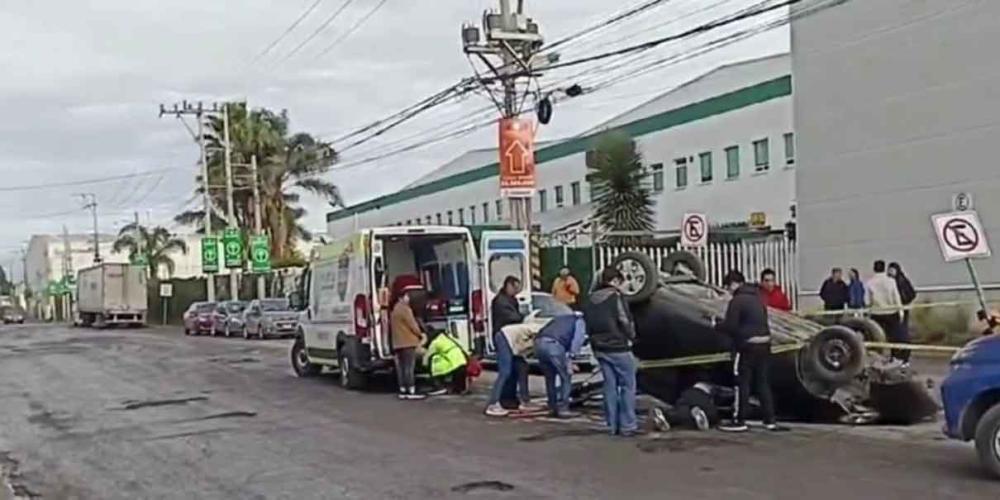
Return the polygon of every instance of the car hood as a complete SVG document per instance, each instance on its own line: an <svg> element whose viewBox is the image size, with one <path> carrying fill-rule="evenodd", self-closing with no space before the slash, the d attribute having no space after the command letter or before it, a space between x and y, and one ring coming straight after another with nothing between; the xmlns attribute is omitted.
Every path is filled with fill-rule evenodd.
<svg viewBox="0 0 1000 500"><path fill-rule="evenodd" d="M276 312L266 312L262 313L262 318L272 321L298 321L298 316L294 312L282 311L278 311Z"/></svg>

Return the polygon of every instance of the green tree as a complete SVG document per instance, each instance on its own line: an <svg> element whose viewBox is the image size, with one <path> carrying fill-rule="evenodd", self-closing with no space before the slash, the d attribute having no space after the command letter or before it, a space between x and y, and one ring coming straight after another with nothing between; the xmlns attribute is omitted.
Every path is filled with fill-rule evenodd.
<svg viewBox="0 0 1000 500"><path fill-rule="evenodd" d="M139 261L141 256L145 257L150 277L157 277L160 269L166 269L168 276L174 274L175 266L172 254L176 252L186 254L188 250L187 244L165 228L159 226L150 228L133 223L122 227L116 240L113 245L113 252L118 253L127 251L131 262Z"/></svg>
<svg viewBox="0 0 1000 500"><path fill-rule="evenodd" d="M602 231L634 231L649 232L654 229L653 201L648 176L635 142L626 134L619 132L610 132L599 137L593 150L588 153L587 162L587 180L591 183L596 221ZM621 244L635 242L642 237L613 237L605 238L606 242Z"/></svg>
<svg viewBox="0 0 1000 500"><path fill-rule="evenodd" d="M321 141L307 133L290 133L287 111L276 113L266 109L248 110L246 103L230 103L230 136L234 177L234 202L236 223L245 231L252 232L255 210L252 194L252 180L247 166L253 155L257 157L264 231L269 235L272 255L275 260L296 258L295 245L298 240L311 240L312 234L298 222L308 213L300 205L302 193L306 193L318 196L332 203L339 200L339 194L336 186L323 178L337 160L337 154L330 144ZM225 186L224 149L224 130L222 117L211 116L207 121L206 143L211 152L208 161L209 186ZM213 215L213 228L223 228L227 225L220 215L226 204L225 189L213 188L211 192L213 203L222 210ZM204 211L192 210L176 216L176 222L197 227L203 232ZM195 192L201 193L200 186Z"/></svg>

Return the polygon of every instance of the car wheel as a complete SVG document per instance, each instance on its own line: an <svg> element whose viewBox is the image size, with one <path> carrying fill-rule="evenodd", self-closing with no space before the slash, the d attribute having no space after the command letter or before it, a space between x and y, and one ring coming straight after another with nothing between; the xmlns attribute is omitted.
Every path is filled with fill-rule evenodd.
<svg viewBox="0 0 1000 500"><path fill-rule="evenodd" d="M366 384L365 375L355 367L354 356L343 347L338 350L338 373L341 386L348 389L357 390L363 389Z"/></svg>
<svg viewBox="0 0 1000 500"><path fill-rule="evenodd" d="M863 317L849 317L841 318L840 324L860 334L865 342L876 342L883 343L887 341L887 337L882 327L872 319ZM873 352L878 352L884 354L888 354L888 349L872 349Z"/></svg>
<svg viewBox="0 0 1000 500"><path fill-rule="evenodd" d="M294 371L298 377L310 377L319 374L321 367L310 362L306 353L304 340L302 336L298 336L293 344L291 351L291 360Z"/></svg>
<svg viewBox="0 0 1000 500"><path fill-rule="evenodd" d="M257 335L258 339L262 340L265 339L265 335L263 330L261 326L259 325L258 324Z"/></svg>
<svg viewBox="0 0 1000 500"><path fill-rule="evenodd" d="M227 323L224 327L224 335L226 338L230 338L231 336L231 329L229 324Z"/></svg>
<svg viewBox="0 0 1000 500"><path fill-rule="evenodd" d="M863 370L865 349L860 336L845 326L836 325L823 329L810 340L805 350L805 358L803 362L805 371L823 382L836 385L847 383L855 378Z"/></svg>
<svg viewBox="0 0 1000 500"><path fill-rule="evenodd" d="M700 281L705 281L707 276L705 265L701 258L693 253L683 250L678 250L667 255L662 262L661 267L661 271L672 275L689 275Z"/></svg>
<svg viewBox="0 0 1000 500"><path fill-rule="evenodd" d="M976 428L975 439L975 443L981 464L985 470L995 477L1000 477L1000 403L989 409L980 419Z"/></svg>
<svg viewBox="0 0 1000 500"><path fill-rule="evenodd" d="M637 252L625 252L615 257L611 264L621 272L624 279L622 290L627 301L631 303L638 303L646 301L653 295L659 284L659 275L651 258L647 255Z"/></svg>
<svg viewBox="0 0 1000 500"><path fill-rule="evenodd" d="M190 329L189 329L185 327L184 331L184 335L189 336L192 334Z"/></svg>
<svg viewBox="0 0 1000 500"><path fill-rule="evenodd" d="M248 328L244 325L241 330L242 334L242 336L245 340L249 340L250 338L249 332Z"/></svg>

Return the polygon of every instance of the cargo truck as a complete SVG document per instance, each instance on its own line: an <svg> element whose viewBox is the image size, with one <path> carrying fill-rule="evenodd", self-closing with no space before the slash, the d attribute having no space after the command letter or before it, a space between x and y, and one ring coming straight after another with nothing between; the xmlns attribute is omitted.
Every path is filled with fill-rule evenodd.
<svg viewBox="0 0 1000 500"><path fill-rule="evenodd" d="M80 325L103 328L109 325L141 326L145 324L147 308L147 282L145 267L116 263L103 263L79 271L77 283L77 311Z"/></svg>

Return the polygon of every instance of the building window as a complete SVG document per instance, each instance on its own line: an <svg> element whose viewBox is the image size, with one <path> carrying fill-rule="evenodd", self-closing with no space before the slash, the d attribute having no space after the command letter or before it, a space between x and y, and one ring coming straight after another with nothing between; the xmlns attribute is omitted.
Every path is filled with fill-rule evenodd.
<svg viewBox="0 0 1000 500"><path fill-rule="evenodd" d="M740 169L739 146L732 146L725 149L727 172L727 179L733 179L738 178L740 173Z"/></svg>
<svg viewBox="0 0 1000 500"><path fill-rule="evenodd" d="M438 225L442 225L442 215L441 213L437 213L436 216L436 224Z"/></svg>
<svg viewBox="0 0 1000 500"><path fill-rule="evenodd" d="M763 140L754 141L753 144L754 149L755 169L757 172L761 172L769 170L769 144L768 139L761 139Z"/></svg>
<svg viewBox="0 0 1000 500"><path fill-rule="evenodd" d="M540 189L538 193L539 212L545 212L547 209L547 191L544 189Z"/></svg>
<svg viewBox="0 0 1000 500"><path fill-rule="evenodd" d="M495 207L496 217L497 221L502 221L503 219L503 200L501 199L495 201Z"/></svg>
<svg viewBox="0 0 1000 500"><path fill-rule="evenodd" d="M686 158L683 158L675 160L676 182L676 188L681 189L686 188L688 182L687 175L687 163L688 163Z"/></svg>
<svg viewBox="0 0 1000 500"><path fill-rule="evenodd" d="M489 221L489 206L487 202L482 203L482 213L483 223L488 223Z"/></svg>
<svg viewBox="0 0 1000 500"><path fill-rule="evenodd" d="M659 192L663 191L664 187L664 180L663 163L656 163L651 166L653 181L653 192Z"/></svg>
<svg viewBox="0 0 1000 500"><path fill-rule="evenodd" d="M784 136L784 148L786 165L793 165L795 162L795 152L794 133L785 133Z"/></svg>
<svg viewBox="0 0 1000 500"><path fill-rule="evenodd" d="M449 226L454 224L453 212L451 210L447 211L447 223Z"/></svg>
<svg viewBox="0 0 1000 500"><path fill-rule="evenodd" d="M713 171L712 152L704 152L699 155L700 170L702 183L710 183L713 179Z"/></svg>
<svg viewBox="0 0 1000 500"><path fill-rule="evenodd" d="M555 187L555 201L556 207L564 207L564 187L560 185Z"/></svg>
<svg viewBox="0 0 1000 500"><path fill-rule="evenodd" d="M458 208L458 215L459 225L465 225L465 212L464 208L460 208L459 210Z"/></svg>
<svg viewBox="0 0 1000 500"><path fill-rule="evenodd" d="M576 181L571 183L571 201L572 205L579 205L581 201L581 197L580 182Z"/></svg>

